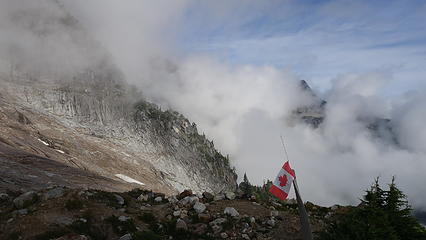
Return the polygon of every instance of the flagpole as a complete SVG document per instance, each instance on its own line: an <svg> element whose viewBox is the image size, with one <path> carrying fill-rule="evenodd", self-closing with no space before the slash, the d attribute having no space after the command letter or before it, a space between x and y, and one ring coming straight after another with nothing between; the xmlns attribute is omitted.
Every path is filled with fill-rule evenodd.
<svg viewBox="0 0 426 240"><path fill-rule="evenodd" d="M312 232L310 226L309 219L302 199L300 195L296 179L294 177L293 184L296 196L296 198L298 206L299 213L301 225L302 234L302 238L305 240L312 240ZM281 140L285 153L288 163L289 159L288 155L282 135L281 136Z"/></svg>
<svg viewBox="0 0 426 240"><path fill-rule="evenodd" d="M303 201L300 196L296 179L294 179L293 182L297 201L300 218L302 234L303 239L308 240L312 240L312 232L310 226L309 220Z"/></svg>

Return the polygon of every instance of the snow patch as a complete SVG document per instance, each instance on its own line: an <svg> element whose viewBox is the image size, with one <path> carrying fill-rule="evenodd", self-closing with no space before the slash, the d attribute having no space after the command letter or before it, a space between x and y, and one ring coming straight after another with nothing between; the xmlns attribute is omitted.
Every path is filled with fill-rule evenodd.
<svg viewBox="0 0 426 240"><path fill-rule="evenodd" d="M44 144L44 145L49 146L49 143L46 142L40 139L37 139Z"/></svg>
<svg viewBox="0 0 426 240"><path fill-rule="evenodd" d="M58 152L64 154L65 152L61 150L57 149L54 149Z"/></svg>
<svg viewBox="0 0 426 240"><path fill-rule="evenodd" d="M122 174L115 174L115 176L129 183L135 183L141 185L145 185L145 184L141 182L127 176Z"/></svg>
<svg viewBox="0 0 426 240"><path fill-rule="evenodd" d="M179 134L180 132L179 128L178 128L174 126L173 127L174 131Z"/></svg>

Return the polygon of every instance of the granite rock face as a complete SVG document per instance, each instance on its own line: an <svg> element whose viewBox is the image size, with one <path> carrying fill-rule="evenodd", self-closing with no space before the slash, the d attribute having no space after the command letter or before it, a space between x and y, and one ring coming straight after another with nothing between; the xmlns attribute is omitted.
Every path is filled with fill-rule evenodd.
<svg viewBox="0 0 426 240"><path fill-rule="evenodd" d="M104 176L106 172L115 172L120 175L132 176L143 175L143 172L137 173L138 166L146 166L162 182L179 192L188 188L200 193L205 191L216 192L236 189L236 173L230 168L229 159L216 150L212 142L198 132L196 125L179 113L171 110L162 110L156 105L145 100L135 87L127 83L122 72L116 66L110 54L81 27L78 21L55 1L41 1L45 5L19 9L16 16L27 16L15 19L16 27L36 40L41 34L45 41L55 42L61 48L55 49L45 49L43 44L35 41L35 47L39 47L40 56L49 60L62 59L58 61L29 61L27 56L35 50L19 44L13 47L18 48L16 60L10 63L10 69L0 68L0 96L7 95L7 103L17 109L17 122L23 125L35 126L39 124L36 117L28 117L25 111L30 111L35 114L39 113L54 119L69 129L82 132L94 138L123 146L120 150L112 150L125 156L127 164L121 164L119 170L105 162L83 167ZM60 150L58 143L46 136L39 136L39 141L60 153L71 155L70 151ZM77 165L84 160L72 155ZM69 56L69 51L75 55ZM60 62L67 57L63 64ZM82 146L81 152L86 149Z"/></svg>
<svg viewBox="0 0 426 240"><path fill-rule="evenodd" d="M97 83L90 84L92 74L88 72L85 80L71 84L57 82L38 84L34 82L29 85L21 85L15 80L13 90L25 104L37 110L52 115L72 127L83 127L93 136L120 142L135 151L139 151L156 156L156 159L146 159L154 165L161 177L178 191L188 188L200 193L204 191L217 192L227 190L235 190L236 184L236 173L230 168L229 159L216 150L212 142L203 135L198 134L196 125L177 112L170 110L163 111L156 105L143 100L135 102L131 100L131 94L124 84L115 83L111 80L110 85L105 84L104 80L98 80L103 83L103 90ZM96 82L96 75L93 80Z"/></svg>

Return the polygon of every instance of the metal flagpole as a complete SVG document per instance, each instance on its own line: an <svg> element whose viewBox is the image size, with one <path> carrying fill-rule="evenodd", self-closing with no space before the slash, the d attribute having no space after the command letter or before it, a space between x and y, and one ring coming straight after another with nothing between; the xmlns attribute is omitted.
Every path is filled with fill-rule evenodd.
<svg viewBox="0 0 426 240"><path fill-rule="evenodd" d="M309 220L303 201L300 196L296 179L293 180L293 181L296 197L298 205L299 212L301 225L302 226L301 231L302 229L302 235L303 239L308 240L312 240L312 234L310 226Z"/></svg>
<svg viewBox="0 0 426 240"><path fill-rule="evenodd" d="M300 195L297 183L296 178L294 178L293 183L294 188L298 205L299 214L300 218L302 234L303 239L306 240L312 240L312 232L310 226L309 219L302 199ZM288 163L289 159L282 135L280 136L281 140L285 153Z"/></svg>

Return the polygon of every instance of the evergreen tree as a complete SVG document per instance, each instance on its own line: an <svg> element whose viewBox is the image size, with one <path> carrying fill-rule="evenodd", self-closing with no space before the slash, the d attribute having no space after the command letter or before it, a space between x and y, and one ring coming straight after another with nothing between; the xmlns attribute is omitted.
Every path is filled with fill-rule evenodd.
<svg viewBox="0 0 426 240"><path fill-rule="evenodd" d="M391 184L389 184L389 189L385 195L385 202L386 200L385 210L389 216L390 223L394 228L399 238L397 239L422 239L421 236L425 239L425 230L411 214L412 210L406 199L406 196L396 186L395 182L395 178L393 176Z"/></svg>
<svg viewBox="0 0 426 240"><path fill-rule="evenodd" d="M243 179L243 182L249 185L250 185L250 183L246 174L245 172Z"/></svg>
<svg viewBox="0 0 426 240"><path fill-rule="evenodd" d="M246 173L244 173L243 182L240 183L239 187L242 192L243 192L246 197L250 197L251 196L253 191L253 187L249 181L247 176Z"/></svg>
<svg viewBox="0 0 426 240"><path fill-rule="evenodd" d="M362 201L362 205L364 205L371 208L383 208L385 205L385 191L380 187L379 182L379 178L376 178L375 181L368 191L366 191L366 194L361 201Z"/></svg>
<svg viewBox="0 0 426 240"><path fill-rule="evenodd" d="M319 239L330 240L355 240L368 239L377 240L382 239L397 240L426 239L426 231L411 214L411 209L407 202L406 197L396 186L394 177L389 185L389 190L385 191L380 186L377 177L371 188L367 191L358 207L351 207L347 212L339 214L333 219L329 223L328 227L319 235Z"/></svg>

